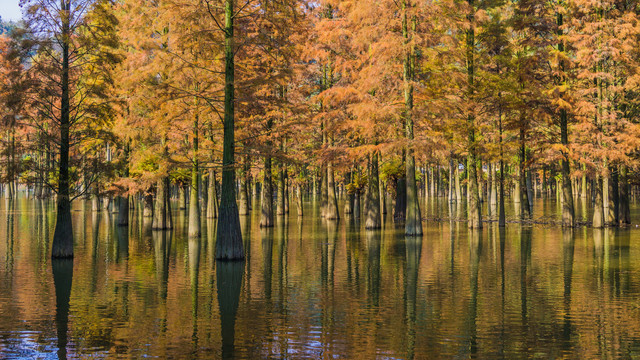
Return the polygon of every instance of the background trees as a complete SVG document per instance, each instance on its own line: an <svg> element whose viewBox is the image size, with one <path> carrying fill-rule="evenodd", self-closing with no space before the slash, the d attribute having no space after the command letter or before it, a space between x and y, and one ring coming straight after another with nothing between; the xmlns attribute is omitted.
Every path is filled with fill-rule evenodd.
<svg viewBox="0 0 640 360"><path fill-rule="evenodd" d="M59 239L67 239L55 255L70 256L70 223L66 220L72 198L90 192L97 211L101 200L110 210L126 214L130 201L143 200L140 208L155 229L172 228L171 199L182 198L176 210L188 213L190 237L200 236L200 212L224 225L217 228L239 244L238 218L260 207L263 227L271 227L288 212L293 198L300 216L304 199L316 199L326 220L365 218L365 228L381 228L386 213L405 226L406 235L420 235L428 203L444 198L452 205L447 216L466 218L473 229L492 219L505 225L505 207L513 207L516 219L534 222L533 198L553 195L562 205L562 217L556 220L566 226L591 222L596 227L629 223L628 203L637 174L638 21L636 3L602 3L522 1L399 1L267 1L177 0L154 2L91 0L25 0L27 22L0 40L2 123L3 182L11 197L18 184L45 198L50 187L58 191ZM578 211L576 204L589 201L590 211Z"/></svg>

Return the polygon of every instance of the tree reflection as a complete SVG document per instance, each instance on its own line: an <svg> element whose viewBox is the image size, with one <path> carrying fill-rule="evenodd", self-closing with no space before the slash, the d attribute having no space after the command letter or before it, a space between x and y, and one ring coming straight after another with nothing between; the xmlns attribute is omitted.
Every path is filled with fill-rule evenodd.
<svg viewBox="0 0 640 360"><path fill-rule="evenodd" d="M482 231L475 229L469 229L469 239L470 259L469 263L470 269L470 295L468 320L469 324L469 350L471 355L476 355L478 351L477 346L477 327L478 285L479 267L483 244L482 237Z"/></svg>
<svg viewBox="0 0 640 360"><path fill-rule="evenodd" d="M405 284L405 320L407 323L407 359L413 359L415 355L416 321L416 310L418 275L421 255L422 241L422 237L405 237L405 251L406 261Z"/></svg>
<svg viewBox="0 0 640 360"><path fill-rule="evenodd" d="M522 227L520 231L520 279L521 301L521 316L524 329L527 329L528 325L527 286L528 281L527 274L531 259L531 241L532 231L530 227Z"/></svg>
<svg viewBox="0 0 640 360"><path fill-rule="evenodd" d="M563 335L563 339L567 350L571 347L570 341L571 341L572 326L571 321L571 297L572 285L575 237L573 229L563 229L562 233L563 241L563 279L564 289L563 294L564 312Z"/></svg>
<svg viewBox="0 0 640 360"><path fill-rule="evenodd" d="M229 359L234 357L235 321L239 303L239 297L241 289L245 262L241 261L237 262L233 261L216 261L216 267L217 285L221 324L222 346L222 359Z"/></svg>
<svg viewBox="0 0 640 360"><path fill-rule="evenodd" d="M201 250L200 237L188 237L188 251L189 273L191 288L192 321L193 322L192 341L194 349L194 357L198 348L198 329L197 325L198 321L198 298L199 276L200 252Z"/></svg>
<svg viewBox="0 0 640 360"><path fill-rule="evenodd" d="M261 228L262 247L263 257L263 270L264 296L267 303L269 305L271 300L272 294L272 271L273 243L273 228Z"/></svg>
<svg viewBox="0 0 640 360"><path fill-rule="evenodd" d="M381 236L380 231L371 230L367 230L365 234L368 252L368 278L367 276L368 293L373 306L378 307L379 303L380 283L380 258Z"/></svg>
<svg viewBox="0 0 640 360"><path fill-rule="evenodd" d="M72 285L73 271L73 259L52 259L52 268L56 298L56 313L55 318L57 333L57 343L58 349L57 354L59 359L67 359L68 327L69 304Z"/></svg>

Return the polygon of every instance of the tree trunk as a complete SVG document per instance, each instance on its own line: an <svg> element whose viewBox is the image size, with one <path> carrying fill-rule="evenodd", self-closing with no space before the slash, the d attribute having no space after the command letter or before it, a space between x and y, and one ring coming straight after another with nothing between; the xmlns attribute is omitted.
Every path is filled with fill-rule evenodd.
<svg viewBox="0 0 640 360"><path fill-rule="evenodd" d="M248 187L249 185L249 175L250 169L248 160L245 156L244 166L241 172L240 187L239 212L239 216L245 216L250 214L249 193Z"/></svg>
<svg viewBox="0 0 640 360"><path fill-rule="evenodd" d="M406 182L404 176L397 180L396 185L396 196L394 210L393 215L394 221L399 222L404 220L406 216Z"/></svg>
<svg viewBox="0 0 640 360"><path fill-rule="evenodd" d="M595 191L595 199L593 215L593 222L592 224L594 228L601 228L605 225L604 221L603 204L603 181L601 175L597 175L595 186L594 185Z"/></svg>
<svg viewBox="0 0 640 360"><path fill-rule="evenodd" d="M276 214L279 216L284 216L285 212L285 183L284 168L284 164L280 163L278 165L279 171L278 171L277 194L277 199Z"/></svg>
<svg viewBox="0 0 640 360"><path fill-rule="evenodd" d="M192 177L191 184L189 206L189 210L188 217L189 215L188 230L188 237L193 238L197 238L201 236L201 224L200 217L201 219L199 196L198 197L199 191L198 190L201 182L200 177L199 167L196 159L192 168L192 172L191 177Z"/></svg>
<svg viewBox="0 0 640 360"><path fill-rule="evenodd" d="M351 215L353 211L353 201L354 197L353 193L348 193L347 198L346 202L345 200L344 213L346 215ZM350 171L346 173L345 178L345 182L349 185L352 181L352 171Z"/></svg>
<svg viewBox="0 0 640 360"><path fill-rule="evenodd" d="M455 181L454 183L455 174L454 163L453 158L449 158L449 176L448 193L448 197L449 203L453 203L457 202L457 199L455 195Z"/></svg>
<svg viewBox="0 0 640 360"><path fill-rule="evenodd" d="M631 223L630 218L630 188L628 176L628 169L625 167L621 167L620 185L619 188L620 191L619 196L619 214L620 224L627 225Z"/></svg>
<svg viewBox="0 0 640 360"><path fill-rule="evenodd" d="M617 226L619 223L619 194L618 173L616 167L610 166L609 169L609 179L607 192L609 198L607 211L608 211L607 217L607 221L608 225L613 226Z"/></svg>
<svg viewBox="0 0 640 360"><path fill-rule="evenodd" d="M378 159L377 152L373 152L370 163L367 199L365 225L365 229L377 229L381 228L381 219L379 191Z"/></svg>
<svg viewBox="0 0 640 360"><path fill-rule="evenodd" d="M128 226L129 222L129 201L128 196L119 196L118 199L118 213L117 226Z"/></svg>
<svg viewBox="0 0 640 360"><path fill-rule="evenodd" d="M289 185L288 172L287 167L285 167L284 172L284 180L285 178L284 185L284 190L285 188L284 195L284 204L285 214L288 214L289 212L290 205L289 200L289 190L290 186Z"/></svg>
<svg viewBox="0 0 640 360"><path fill-rule="evenodd" d="M234 44L234 12L233 8L234 0L225 0L225 87L224 120L223 159L223 167L221 197L217 229L216 254L216 260L244 260L244 253L239 216L235 195L234 143L235 139L234 132Z"/></svg>
<svg viewBox="0 0 640 360"><path fill-rule="evenodd" d="M210 168L209 173L208 189L207 204L207 218L212 219L218 217L218 201L216 183L216 174L214 170Z"/></svg>
<svg viewBox="0 0 640 360"><path fill-rule="evenodd" d="M146 218L151 218L154 216L153 205L153 201L154 197L152 192L148 190L148 192L144 194L144 199L143 197L144 202L143 209L143 217Z"/></svg>
<svg viewBox="0 0 640 360"><path fill-rule="evenodd" d="M563 150L561 163L562 174L562 189L564 196L564 201L562 205L562 225L565 227L573 227L575 224L575 215L574 204L572 194L572 185L570 179L571 170L570 169L570 164L567 152ZM561 144L565 147L569 147L568 128L568 115L566 109L562 108L560 111L559 121L560 125L561 139ZM557 17L558 35L563 36L563 15L558 12ZM561 40L558 44L558 49L560 53L564 52L564 44ZM560 66L562 71L564 71L564 61L561 61Z"/></svg>
<svg viewBox="0 0 640 360"><path fill-rule="evenodd" d="M265 159L264 179L263 184L261 206L261 212L260 227L274 227L273 210L273 196L272 179L271 175L272 159L268 155Z"/></svg>
<svg viewBox="0 0 640 360"><path fill-rule="evenodd" d="M302 188L300 184L296 184L296 201L298 213L298 216L301 217L304 215L303 204Z"/></svg>
<svg viewBox="0 0 640 360"><path fill-rule="evenodd" d="M469 154L467 159L469 176L469 184L468 227L474 229L482 228L481 208L478 185L476 144L475 129L475 115L471 112L468 116L468 144ZM474 93L474 73L475 31L474 18L475 10L474 0L467 0L471 9L467 17L470 23L466 36L466 49L468 88L467 91L470 99Z"/></svg>
<svg viewBox="0 0 640 360"><path fill-rule="evenodd" d="M73 247L73 235L71 211L69 168L70 132L69 57L69 43L71 38L70 29L70 21L71 1L62 1L63 8L61 12L62 24L62 34L61 49L62 53L61 96L60 118L59 169L57 210L57 216L52 245L52 258L72 258L74 254Z"/></svg>
<svg viewBox="0 0 640 360"><path fill-rule="evenodd" d="M525 135L524 128L520 127L520 140L519 163L519 169L518 173L519 177L518 182L520 198L520 215L521 219L529 219L531 216L529 202L529 195L527 190L526 177L527 172L526 169L526 158Z"/></svg>
<svg viewBox="0 0 640 360"><path fill-rule="evenodd" d="M333 165L330 160L327 167L327 206L326 211L325 218L329 220L339 220L340 216L339 215L336 195L334 177Z"/></svg>
<svg viewBox="0 0 640 360"><path fill-rule="evenodd" d="M169 181L168 176L158 181L157 185L156 200L154 207L153 230L162 230L173 229L172 220L169 187Z"/></svg>

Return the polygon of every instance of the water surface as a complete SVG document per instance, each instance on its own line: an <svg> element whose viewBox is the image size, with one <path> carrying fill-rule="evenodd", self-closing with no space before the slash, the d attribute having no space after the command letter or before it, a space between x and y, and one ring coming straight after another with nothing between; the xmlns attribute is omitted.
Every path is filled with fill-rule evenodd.
<svg viewBox="0 0 640 360"><path fill-rule="evenodd" d="M556 226L508 224L504 231L489 223L481 232L467 230L464 221L426 221L424 238L407 238L388 221L382 231L364 231L362 224L344 219L338 222L323 221L310 201L304 218L299 219L294 211L272 229L259 229L258 212L241 219L247 257L246 263L222 263L214 261L215 221L203 219L203 235L199 241L187 239L185 211L174 212L176 228L170 232L151 231L148 223L134 210L129 228L116 227L114 214L92 212L90 203L74 202L75 258L72 262L50 261L50 241L56 221L52 202L20 198L13 201L0 198L0 358L83 358L121 357L278 359L379 358L383 359L432 358L632 358L640 356L640 261L640 231L635 228L595 230L582 227L566 233ZM557 216L558 207L555 201L536 199L534 214L539 218ZM422 206L428 218L449 217L443 201Z"/></svg>

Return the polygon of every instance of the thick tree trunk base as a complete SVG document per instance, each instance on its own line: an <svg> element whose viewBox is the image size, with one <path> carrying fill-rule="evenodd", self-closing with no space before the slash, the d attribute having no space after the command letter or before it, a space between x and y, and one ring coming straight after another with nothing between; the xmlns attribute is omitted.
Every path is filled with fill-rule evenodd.
<svg viewBox="0 0 640 360"><path fill-rule="evenodd" d="M234 260L244 260L244 255L242 237L238 211L238 210L234 200L230 205L225 208L221 205L218 219L217 230L216 255L216 259L225 261Z"/></svg>
<svg viewBox="0 0 640 360"><path fill-rule="evenodd" d="M71 213L71 205L69 199L65 197L59 197L57 207L57 219L53 237L52 254L52 258L60 259L61 258L73 258L74 254L73 245L73 233Z"/></svg>

